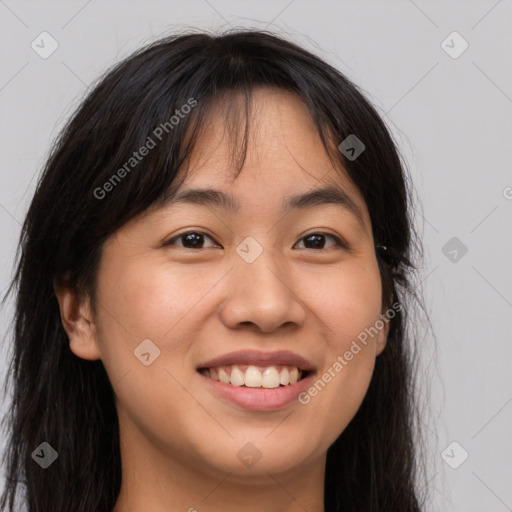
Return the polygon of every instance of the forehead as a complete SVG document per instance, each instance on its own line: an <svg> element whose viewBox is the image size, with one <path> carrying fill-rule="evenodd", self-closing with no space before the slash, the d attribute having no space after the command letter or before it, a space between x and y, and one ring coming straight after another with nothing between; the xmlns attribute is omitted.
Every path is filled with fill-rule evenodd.
<svg viewBox="0 0 512 512"><path fill-rule="evenodd" d="M234 214L243 210L245 205L256 203L261 207L279 206L279 214L325 204L336 205L354 216L366 231L369 227L369 217L364 199L342 165L334 166L327 153L307 108L295 94L283 90L266 88L254 91L248 114L249 133L245 134L246 118L239 113L244 111L245 99L235 95L214 105L185 165L178 174L178 178L166 195L162 205L169 207L180 204L215 207ZM246 134L247 140L245 159L239 173L233 161L233 156L243 145L243 139Z"/></svg>

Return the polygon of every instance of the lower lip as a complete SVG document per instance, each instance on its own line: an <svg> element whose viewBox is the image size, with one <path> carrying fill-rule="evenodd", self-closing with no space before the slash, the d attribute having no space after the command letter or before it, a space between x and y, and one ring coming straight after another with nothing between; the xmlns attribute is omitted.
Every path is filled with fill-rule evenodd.
<svg viewBox="0 0 512 512"><path fill-rule="evenodd" d="M313 376L313 372L303 379L293 384L270 389L260 388L251 388L243 386L237 386L216 381L199 373L199 375L214 393L247 410L262 411L268 411L280 409L296 401L299 394L309 386Z"/></svg>

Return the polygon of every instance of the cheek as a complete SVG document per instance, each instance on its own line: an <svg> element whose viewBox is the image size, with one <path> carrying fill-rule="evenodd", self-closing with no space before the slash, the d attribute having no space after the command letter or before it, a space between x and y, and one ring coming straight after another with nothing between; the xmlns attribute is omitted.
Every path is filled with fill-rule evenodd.
<svg viewBox="0 0 512 512"><path fill-rule="evenodd" d="M193 272L166 269L156 263L152 265L130 265L119 258L113 266L106 260L98 275L98 302L100 303L97 322L100 327L97 341L101 344L102 361L115 391L118 412L126 423L134 422L150 437L157 433L162 436L158 441L163 443L171 439L177 439L172 448L178 453L191 447L183 445L183 432L191 430L190 415L201 414L199 407L182 384L187 381L182 372L189 348L192 319L196 306L204 295L215 284L207 282L202 286L193 286ZM150 364L146 366L139 357L143 352L138 348L144 340L149 340L155 345L145 343L144 353L149 353ZM194 456L192 451L187 457Z"/></svg>
<svg viewBox="0 0 512 512"><path fill-rule="evenodd" d="M375 323L381 312L381 281L377 266L371 260L366 263L347 263L335 269L331 272L318 272L307 280L307 295L319 321L328 342L328 348L339 353L348 350L352 340L356 339L367 328Z"/></svg>
<svg viewBox="0 0 512 512"><path fill-rule="evenodd" d="M321 322L325 343L321 346L324 353L322 368L300 400L303 407L310 409L311 416L324 419L319 430L322 447L327 448L346 427L356 413L363 400L372 377L376 355L376 334L371 328L379 318L381 311L381 283L378 269L370 263L366 266L362 265L345 266L327 276L316 275L317 289L322 291L312 298L316 306L316 318Z"/></svg>
<svg viewBox="0 0 512 512"><path fill-rule="evenodd" d="M216 276L202 276L200 282L192 270L185 267L168 268L158 262L137 265L121 262L115 266L109 266L107 261L100 274L99 300L104 304L109 313L101 316L99 323L118 332L123 338L128 334L132 341L150 338L160 343L167 338L173 338L173 334L179 330L182 322L201 300L204 295L214 284Z"/></svg>

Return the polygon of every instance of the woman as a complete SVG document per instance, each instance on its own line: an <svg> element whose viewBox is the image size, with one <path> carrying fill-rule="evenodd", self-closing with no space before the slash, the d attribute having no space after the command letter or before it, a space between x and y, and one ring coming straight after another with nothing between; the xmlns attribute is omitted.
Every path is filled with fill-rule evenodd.
<svg viewBox="0 0 512 512"><path fill-rule="evenodd" d="M29 511L300 511L422 511L417 479L423 464L417 458L411 339L406 337L415 241L407 177L390 134L373 107L347 78L317 57L293 43L266 32L238 31L217 36L201 33L172 36L149 45L118 64L94 87L63 131L50 156L27 215L21 236L19 265L13 283L17 290L13 361L10 376L14 389L6 472L9 480L1 503L13 512L17 481L25 485L26 504Z"/></svg>

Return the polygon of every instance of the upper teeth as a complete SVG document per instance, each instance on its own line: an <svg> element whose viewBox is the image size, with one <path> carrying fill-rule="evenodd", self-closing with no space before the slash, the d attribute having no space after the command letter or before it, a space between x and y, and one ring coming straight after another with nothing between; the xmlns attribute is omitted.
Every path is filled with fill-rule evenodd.
<svg viewBox="0 0 512 512"><path fill-rule="evenodd" d="M294 384L300 379L302 372L296 367L277 366L259 367L252 365L237 365L233 365L214 367L201 370L201 373L213 379L226 384L231 384L237 386L272 388L277 388L280 384L284 386L290 384Z"/></svg>

